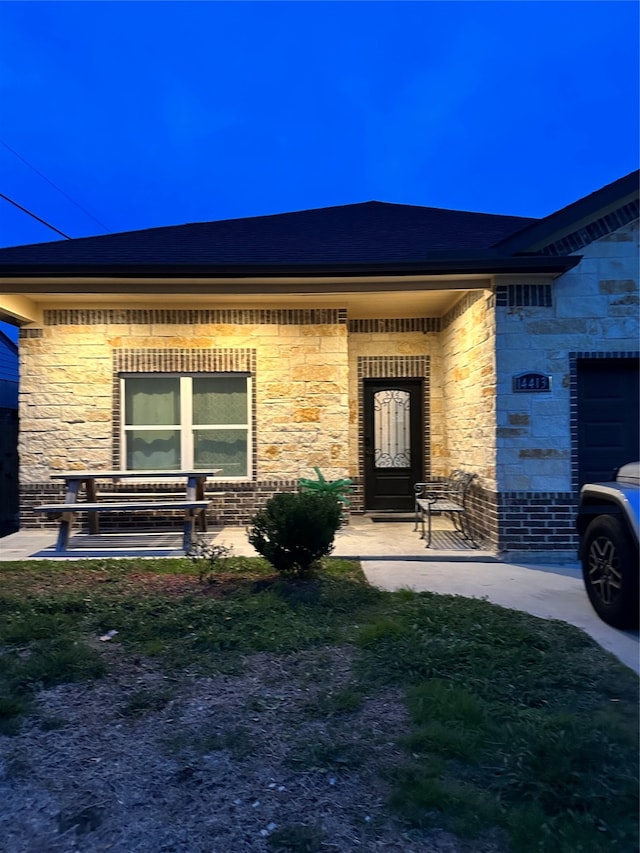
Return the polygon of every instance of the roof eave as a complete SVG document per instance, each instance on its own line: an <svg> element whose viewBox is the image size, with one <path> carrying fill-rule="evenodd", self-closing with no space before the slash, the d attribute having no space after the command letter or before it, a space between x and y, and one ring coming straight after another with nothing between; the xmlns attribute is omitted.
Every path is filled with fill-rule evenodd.
<svg viewBox="0 0 640 853"><path fill-rule="evenodd" d="M417 262L405 263L243 265L93 264L89 265L67 264L0 264L0 278L129 278L133 279L152 278L188 279L245 278L291 278L303 276L366 276L377 275L398 276L468 274L537 273L562 274L579 263L581 256L556 257L552 256L485 257L472 258L440 258Z"/></svg>
<svg viewBox="0 0 640 853"><path fill-rule="evenodd" d="M605 212L617 209L637 200L640 192L640 171L636 170L620 179L520 230L493 245L500 253L514 253L540 250L571 229L579 227L583 223Z"/></svg>

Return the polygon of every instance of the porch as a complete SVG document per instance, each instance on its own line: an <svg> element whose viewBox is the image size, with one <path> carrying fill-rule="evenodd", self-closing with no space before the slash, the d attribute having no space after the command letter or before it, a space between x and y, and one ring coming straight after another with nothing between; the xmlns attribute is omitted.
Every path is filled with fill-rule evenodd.
<svg viewBox="0 0 640 853"><path fill-rule="evenodd" d="M399 516L402 520L380 520L380 514L351 516L348 525L337 532L332 556L346 558L419 560L424 561L493 561L498 559L494 551L481 548L472 548L453 531L448 520L439 518L434 519L433 546L427 549L418 531L414 531L414 522L412 516ZM97 536L79 532L71 538L65 559L119 557L183 557L182 533L178 531L143 533L128 531L123 533L104 533ZM56 530L24 530L0 539L0 562L34 558L55 558ZM247 540L246 528L237 526L212 527L206 535L208 542L229 546L233 556L258 556Z"/></svg>

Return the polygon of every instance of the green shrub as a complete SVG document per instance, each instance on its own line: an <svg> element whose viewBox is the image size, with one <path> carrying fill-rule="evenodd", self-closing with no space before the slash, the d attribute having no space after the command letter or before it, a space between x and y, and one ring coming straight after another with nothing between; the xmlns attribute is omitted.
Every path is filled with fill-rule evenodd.
<svg viewBox="0 0 640 853"><path fill-rule="evenodd" d="M312 492L282 493L274 495L252 519L249 531L249 542L278 572L295 576L309 575L318 561L332 551L335 534L341 524L341 505L332 494Z"/></svg>

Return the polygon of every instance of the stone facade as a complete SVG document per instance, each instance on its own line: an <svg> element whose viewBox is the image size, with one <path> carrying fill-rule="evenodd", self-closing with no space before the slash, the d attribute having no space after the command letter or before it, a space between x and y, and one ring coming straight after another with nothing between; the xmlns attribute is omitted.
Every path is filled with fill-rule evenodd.
<svg viewBox="0 0 640 853"><path fill-rule="evenodd" d="M577 543L573 529L578 484L576 463L577 427L575 396L576 352L583 357L625 357L637 354L639 339L638 220L581 247L577 253L584 258L576 267L545 287L551 298L504 298L496 309L496 367L498 379L496 415L497 466L496 477L500 509L501 547L508 550L557 546L560 541L572 547ZM538 371L552 377L550 393L514 393L512 378L525 371ZM513 292L518 284L505 278L499 285Z"/></svg>
<svg viewBox="0 0 640 853"><path fill-rule="evenodd" d="M496 378L494 356L494 299L490 291L478 291L467 294L444 318L441 343L442 355L442 402L444 421L444 444L441 463L434 473L447 474L452 469L461 467L476 473L479 483L490 489L495 487L495 408Z"/></svg>
<svg viewBox="0 0 640 853"><path fill-rule="evenodd" d="M121 467L119 373L243 371L253 378L253 451L251 476L245 480L216 482L212 517L226 523L245 522L262 502L277 490L295 488L299 476L310 476L315 465L329 478L351 476L356 486L353 511L363 512L362 381L367 378L420 378L424 386L424 477L445 475L455 466L473 467L490 480L495 453L491 432L495 378L492 374L492 294L486 290L469 294L444 318L346 322L346 311L320 311L301 316L296 312L200 311L152 311L105 309L45 310L42 328L30 328L22 339L23 382L21 389L23 420L20 443L23 526L50 525L31 511L44 496L60 495L61 487L49 481L49 473L58 470ZM149 522L138 515L130 523L140 526ZM115 491L132 490L131 486L121 485Z"/></svg>
<svg viewBox="0 0 640 853"><path fill-rule="evenodd" d="M57 470L119 467L119 372L226 370L240 369L253 379L253 468L250 479L255 484L294 482L299 476L310 476L316 464L328 478L344 476L348 470L348 392L347 327L341 311L331 312L331 318L311 315L312 322L295 322L295 313L260 317L261 323L221 323L181 324L179 313L164 312L163 322L130 322L139 318L123 312L104 317L105 311L86 311L83 318L72 312L49 312L38 336L32 328L21 344L23 379L21 390L22 426L20 437L21 481L25 494L37 492L48 480L49 473ZM253 501L247 513L256 509Z"/></svg>

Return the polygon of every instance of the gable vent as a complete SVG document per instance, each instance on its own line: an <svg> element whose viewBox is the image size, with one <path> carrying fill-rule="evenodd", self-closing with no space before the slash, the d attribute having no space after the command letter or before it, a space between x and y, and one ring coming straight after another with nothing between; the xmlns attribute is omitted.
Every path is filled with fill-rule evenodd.
<svg viewBox="0 0 640 853"><path fill-rule="evenodd" d="M519 284L517 285L500 285L496 287L496 307L503 307L516 308L525 307L552 307L552 293L550 284Z"/></svg>

